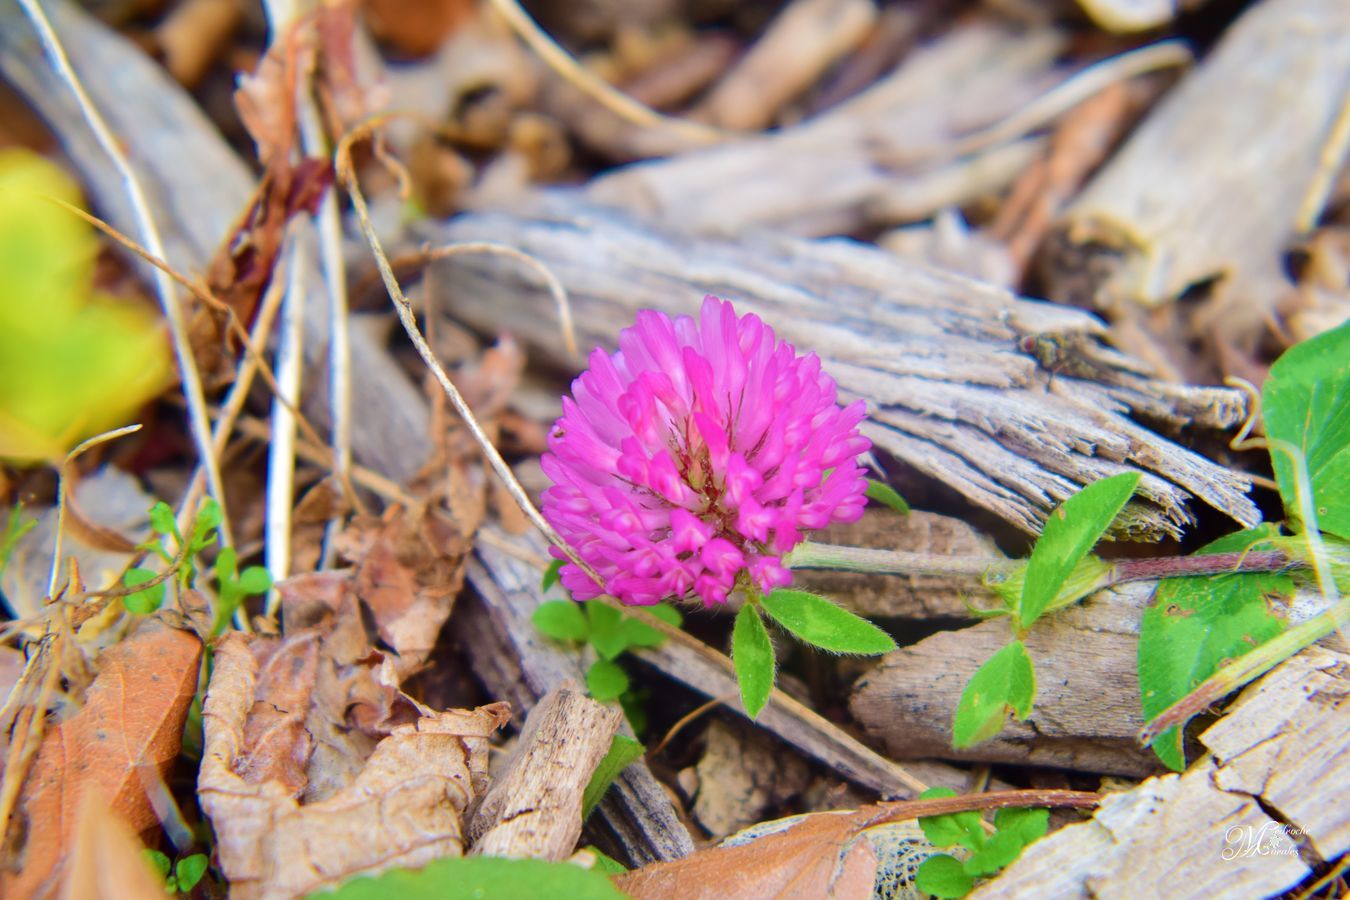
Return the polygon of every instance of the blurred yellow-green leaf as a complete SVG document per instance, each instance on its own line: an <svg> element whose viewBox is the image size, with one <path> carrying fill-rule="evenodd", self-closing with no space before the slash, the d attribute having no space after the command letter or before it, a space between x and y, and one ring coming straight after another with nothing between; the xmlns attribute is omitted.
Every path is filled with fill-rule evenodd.
<svg viewBox="0 0 1350 900"><path fill-rule="evenodd" d="M166 386L172 373L167 342L155 314L139 305L94 292L92 280L98 241L91 227L49 199L80 203L79 188L58 166L26 150L0 150L0 457L24 461L60 459L79 439L126 423L136 410Z"/></svg>

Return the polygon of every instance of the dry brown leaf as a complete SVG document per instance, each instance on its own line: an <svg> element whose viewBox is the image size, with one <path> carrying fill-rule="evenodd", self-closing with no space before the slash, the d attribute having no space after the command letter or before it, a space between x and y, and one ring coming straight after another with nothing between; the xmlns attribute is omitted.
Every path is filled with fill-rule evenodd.
<svg viewBox="0 0 1350 900"><path fill-rule="evenodd" d="M354 520L336 540L339 553L356 564L355 590L362 603L370 612L380 639L396 653L395 665L401 681L425 664L462 584L464 559L471 546L463 535L447 518L427 506L415 511L392 510L382 518L364 517Z"/></svg>
<svg viewBox="0 0 1350 900"><path fill-rule="evenodd" d="M244 766L246 722L255 704L259 679L258 662L245 636L231 634L221 643L204 711L205 749L198 785L201 804L215 827L218 858L237 898L292 898L339 883L354 874L396 867L417 867L439 857L463 855L462 812L482 793L487 777L488 736L510 718L506 703L428 715L409 725L400 725L378 743L353 782L325 799L307 804L297 801L282 782L270 780L251 784L237 773Z"/></svg>
<svg viewBox="0 0 1350 900"><path fill-rule="evenodd" d="M196 635L170 628L153 618L145 620L132 635L105 651L99 658L99 673L87 693L82 710L47 732L27 780L10 831L20 833L16 852L21 868L0 873L0 897L22 897L48 893L57 885L67 867L79 802L87 785L96 785L110 797L112 811L135 831L144 833L159 823L144 784L163 779L180 750L181 737L190 701L195 691L202 646Z"/></svg>
<svg viewBox="0 0 1350 900"><path fill-rule="evenodd" d="M146 864L142 852L143 846L125 822L110 810L105 799L94 785L90 785L84 792L78 809L66 879L61 894L71 900L164 900L165 892L162 882L155 877Z"/></svg>
<svg viewBox="0 0 1350 900"><path fill-rule="evenodd" d="M742 845L708 848L676 861L654 864L617 877L614 885L636 900L686 900L705 897L727 900L788 896L857 898L871 896L877 864L876 857L868 841L855 841L841 856L841 848L857 822L857 813L822 813L804 816L783 830Z"/></svg>
<svg viewBox="0 0 1350 900"><path fill-rule="evenodd" d="M299 796L308 782L305 771L313 749L313 742L305 723L316 681L321 635L314 629L286 636L283 641L257 640L250 645L259 671L254 703L245 722L242 763L236 770L250 785L272 780L284 785L292 796Z"/></svg>

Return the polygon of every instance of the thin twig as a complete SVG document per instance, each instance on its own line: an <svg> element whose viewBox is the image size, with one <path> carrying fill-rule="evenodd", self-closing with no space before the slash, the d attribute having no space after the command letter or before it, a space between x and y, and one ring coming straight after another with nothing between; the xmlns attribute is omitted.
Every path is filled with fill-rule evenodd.
<svg viewBox="0 0 1350 900"><path fill-rule="evenodd" d="M99 146L112 162L123 182L142 242L152 256L166 258L164 246L144 192L119 143L85 91L69 60L62 44L37 0L19 0L56 72L72 93ZM226 545L231 544L228 512L218 462L213 452L210 436L211 432L202 383L193 354L185 319L172 279L157 268L154 279L157 295L169 326L188 410L192 437L207 473L208 487L221 506L221 533ZM185 522L185 507L179 511L179 517Z"/></svg>
<svg viewBox="0 0 1350 900"><path fill-rule="evenodd" d="M101 433L80 443L67 454L58 469L58 496L57 517L47 593L49 600L57 594L57 581L60 569L62 545L72 471L71 466L75 459L89 449L102 443L139 431L142 427L139 423Z"/></svg>
<svg viewBox="0 0 1350 900"><path fill-rule="evenodd" d="M478 444L491 467L502 481L511 497L540 532L598 585L604 588L604 579L561 537L536 508L500 453L479 424L471 409L449 377L420 332L410 301L404 295L370 219L368 206L361 190L351 159L351 145L371 134L372 122L352 130L340 141L335 156L335 171L351 198L361 230L369 245L399 319L418 352Z"/></svg>
<svg viewBox="0 0 1350 900"><path fill-rule="evenodd" d="M735 135L722 130L688 120L663 115L618 90L584 67L545 33L516 0L489 0L492 6L508 24L552 70L573 86L625 121L641 127L664 129L697 145L709 145L723 142Z"/></svg>
<svg viewBox="0 0 1350 900"><path fill-rule="evenodd" d="M510 246L497 243L496 242L461 242L445 246L424 248L418 255L428 262L457 255L477 253L504 256L531 268L543 278L558 310L559 323L567 353L574 358L578 357L578 348L570 302L566 290L557 276L550 268L537 258Z"/></svg>
<svg viewBox="0 0 1350 900"><path fill-rule="evenodd" d="M920 150L892 162L917 163L936 152L953 157L967 156L1026 135L1045 125L1110 85L1160 69L1189 65L1193 60L1193 54L1181 40L1167 40L1118 55L1088 66L1001 120L965 136L952 147L945 147L938 151Z"/></svg>
<svg viewBox="0 0 1350 900"><path fill-rule="evenodd" d="M274 586L290 575L290 551L295 467L296 419L290 408L298 401L303 363L303 325L305 292L304 267L300 249L303 245L301 220L293 220L288 226L281 257L291 260L286 275L286 288L282 302L276 367L280 391L275 398L272 411L272 439L268 445L264 558ZM280 592L274 589L269 591L265 607L266 616L273 617L280 603Z"/></svg>
<svg viewBox="0 0 1350 900"><path fill-rule="evenodd" d="M1100 803L1101 795L1093 792L1053 789L1029 789L970 794L924 800L901 801L891 804L877 804L878 814L858 825L856 830L861 831L883 824L913 819L971 811L1010 808L1034 808L1038 807L1092 809Z"/></svg>

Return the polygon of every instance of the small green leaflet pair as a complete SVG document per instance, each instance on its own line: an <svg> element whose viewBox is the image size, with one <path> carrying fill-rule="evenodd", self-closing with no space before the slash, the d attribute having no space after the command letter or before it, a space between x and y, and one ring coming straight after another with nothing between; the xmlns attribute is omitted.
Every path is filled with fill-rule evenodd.
<svg viewBox="0 0 1350 900"><path fill-rule="evenodd" d="M928 858L919 867L915 876L915 886L919 891L941 898L963 898L975 885L976 879L995 875L1018 857L1024 848L1044 835L1047 831L1049 812L1046 808L1003 808L994 814L994 833L987 834L979 811L973 811L919 818L919 824L929 842L940 848L964 847L962 860L951 854L937 854ZM920 800L957 796L956 791L940 788L931 788L920 795Z"/></svg>
<svg viewBox="0 0 1350 900"><path fill-rule="evenodd" d="M762 616L766 615L803 642L832 653L867 655L880 655L897 648L894 639L878 627L821 596L803 591L779 588L764 596L752 590L747 591L747 599L736 616L732 639L732 655L744 709L753 720L767 704L775 680L776 664L772 643Z"/></svg>
<svg viewBox="0 0 1350 900"><path fill-rule="evenodd" d="M1021 721L1031 714L1036 693L1034 666L1021 637L1044 613L1077 601L1111 570L1109 564L1088 554L1136 490L1141 474L1128 471L1094 483L1068 499L1050 515L1026 565L1005 580L989 584L1008 606L994 614L1009 614L1016 639L996 653L977 670L962 693L953 721L953 747L965 748L994 736L1002 729L1009 710Z"/></svg>
<svg viewBox="0 0 1350 900"><path fill-rule="evenodd" d="M163 882L165 891L170 894L182 893L187 895L200 882L209 865L208 855L201 853L193 854L178 860L176 864L163 852L147 848L142 851L144 858Z"/></svg>
<svg viewBox="0 0 1350 900"><path fill-rule="evenodd" d="M545 601L531 614L532 623L543 634L556 640L591 645L599 658L588 670L586 676L587 688L592 697L603 702L620 699L629 692L630 682L627 674L616 660L628 649L657 646L666 638L660 631L603 602L592 601L581 604L567 600ZM677 629L682 623L682 616L678 610L666 603L643 608L648 613ZM546 571L542 581L542 590L547 591L558 582L558 573L563 563L555 560Z"/></svg>

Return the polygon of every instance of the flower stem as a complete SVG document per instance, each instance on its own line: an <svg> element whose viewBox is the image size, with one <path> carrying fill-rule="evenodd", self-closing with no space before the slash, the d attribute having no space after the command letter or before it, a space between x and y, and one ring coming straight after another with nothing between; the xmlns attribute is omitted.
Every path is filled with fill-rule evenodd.
<svg viewBox="0 0 1350 900"><path fill-rule="evenodd" d="M791 569L823 569L885 574L982 577L986 575L1011 572L1024 562L997 557L973 557L898 551L804 542L787 555L784 562ZM1306 566L1304 561L1279 550L1265 551L1245 551L1200 555L1116 560L1100 587L1104 588L1124 582L1178 577L1226 574L1238 572L1270 572Z"/></svg>

